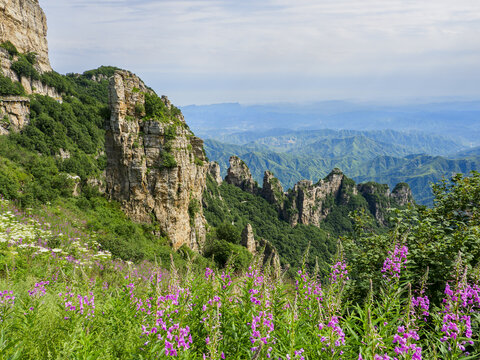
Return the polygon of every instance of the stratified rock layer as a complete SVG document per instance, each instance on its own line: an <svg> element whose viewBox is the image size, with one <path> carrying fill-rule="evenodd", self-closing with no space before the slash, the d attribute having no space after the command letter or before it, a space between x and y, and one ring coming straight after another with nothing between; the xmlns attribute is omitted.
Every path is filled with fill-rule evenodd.
<svg viewBox="0 0 480 360"><path fill-rule="evenodd" d="M19 52L24 53L33 52L37 54L37 60L40 72L52 71L50 64L48 55L47 30L47 26L46 17L37 0L0 0L0 42L9 41L15 45Z"/></svg>
<svg viewBox="0 0 480 360"><path fill-rule="evenodd" d="M111 198L118 200L128 216L136 221L149 222L153 219L159 223L161 228L168 236L175 249L185 244L196 250L202 249L205 238L205 220L201 207L202 193L206 185L208 165L205 161L202 140L194 136L185 124L182 115L163 121L142 119L146 93L152 93L136 75L126 71L117 71L110 81L110 100L111 116L106 127L106 152L107 158L106 181L106 190ZM166 97L161 97L167 108L172 106ZM166 166L165 159L173 157L174 161Z"/></svg>
<svg viewBox="0 0 480 360"><path fill-rule="evenodd" d="M0 97L0 135L8 134L11 131L18 131L20 130L29 123L30 107L30 99L26 97L9 96L7 97Z"/></svg>

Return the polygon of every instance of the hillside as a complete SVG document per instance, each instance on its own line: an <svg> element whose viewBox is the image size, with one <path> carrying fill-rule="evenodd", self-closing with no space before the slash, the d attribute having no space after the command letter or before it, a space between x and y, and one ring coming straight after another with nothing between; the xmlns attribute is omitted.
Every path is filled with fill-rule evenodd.
<svg viewBox="0 0 480 360"><path fill-rule="evenodd" d="M0 238L0 358L9 360L66 359L117 360L178 358L183 360L260 359L296 360L339 359L474 359L480 356L480 235L480 173L458 174L433 186L435 199L432 208L415 205L409 185L401 181L395 187L370 181L357 183L338 168L329 168L338 163L361 176L391 179L407 174L421 189L423 180L439 171L466 171L479 165L475 155L463 160L450 160L440 156L410 154L419 148L438 153L458 151L458 144L442 137L386 131L329 131L291 133L280 130L266 134L239 134L234 141L249 143L228 145L210 140L207 146L223 160L228 152L246 151L244 159L230 155L224 179L219 164L208 160L202 139L194 135L182 113L165 95L159 95L132 72L107 66L77 74L61 75L51 70L46 39L46 18L37 0L0 0ZM268 166L289 181L306 174L315 180L298 180L287 192L273 172L265 171L259 185L246 163L253 163L256 173ZM323 103L334 117L340 104L345 112L359 110L347 103ZM287 118L271 112L282 124Z"/></svg>

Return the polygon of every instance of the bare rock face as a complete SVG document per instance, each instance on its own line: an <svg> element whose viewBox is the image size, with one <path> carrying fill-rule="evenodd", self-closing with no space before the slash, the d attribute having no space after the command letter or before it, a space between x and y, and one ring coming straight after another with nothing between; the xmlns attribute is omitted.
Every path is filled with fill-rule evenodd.
<svg viewBox="0 0 480 360"><path fill-rule="evenodd" d="M270 263L271 266L278 272L280 268L280 258L278 252L274 246L267 240L263 239L260 239L257 244L257 251L263 251L264 260L264 264Z"/></svg>
<svg viewBox="0 0 480 360"><path fill-rule="evenodd" d="M228 170L227 175L224 180L229 184L235 185L243 190L253 194L256 194L258 191L258 185L254 180L248 167L241 159L236 156L231 156L229 160L230 166Z"/></svg>
<svg viewBox="0 0 480 360"><path fill-rule="evenodd" d="M388 184L380 184L372 182L357 185L357 187L359 192L367 201L371 213L380 224L385 224L386 222L385 217L389 208L393 207L404 206L414 203L412 192L408 184L402 183L398 183L391 194Z"/></svg>
<svg viewBox="0 0 480 360"><path fill-rule="evenodd" d="M199 250L203 247L206 231L205 226L206 222L201 206L202 194L205 187L208 168L203 149L203 141L195 137L185 124L183 116L179 114L160 120L145 118L145 94L153 94L138 77L128 71L117 71L110 81L110 99L111 117L106 126L106 153L107 157L106 180L106 192L110 197L119 201L127 215L135 221L149 222L153 219L157 221L170 240L175 250L184 244L195 250ZM167 110L172 107L167 98L163 96L162 100Z"/></svg>
<svg viewBox="0 0 480 360"><path fill-rule="evenodd" d="M37 60L40 72L52 71L48 56L47 29L46 17L37 0L0 0L0 42L10 41L15 45L19 52L24 53L33 52L37 54Z"/></svg>
<svg viewBox="0 0 480 360"><path fill-rule="evenodd" d="M334 169L326 178L315 184L308 180L299 181L288 194L287 206L285 207L283 216L293 226L299 224L320 226L320 224L328 215L331 207L340 190L345 177L343 173L338 169Z"/></svg>
<svg viewBox="0 0 480 360"><path fill-rule="evenodd" d="M223 181L222 177L221 176L221 172L219 164L216 162L210 162L209 165L209 173L213 179L217 184L217 185L221 185Z"/></svg>
<svg viewBox="0 0 480 360"><path fill-rule="evenodd" d="M264 174L262 191L261 192L262 197L266 199L270 203L275 205L281 210L283 209L283 205L285 197L284 191L282 186L279 180L275 177L273 173L267 170Z"/></svg>
<svg viewBox="0 0 480 360"><path fill-rule="evenodd" d="M242 232L241 237L241 245L247 248L247 249L251 254L255 255L257 251L256 246L256 244L253 232L252 226L248 223Z"/></svg>
<svg viewBox="0 0 480 360"><path fill-rule="evenodd" d="M268 261L275 268L280 268L280 258L278 252L274 246L267 240L263 239L255 240L253 230L251 225L248 223L242 232L241 237L241 245L245 247L253 256L259 254L263 255L263 262L265 265Z"/></svg>
<svg viewBox="0 0 480 360"><path fill-rule="evenodd" d="M18 131L20 130L29 123L30 107L30 102L29 98L25 97L11 96L6 97L0 97L0 135L8 134L11 131Z"/></svg>
<svg viewBox="0 0 480 360"><path fill-rule="evenodd" d="M406 183L398 183L393 190L391 194L391 198L400 206L406 206L410 204L414 204L414 200L412 192L410 186Z"/></svg>

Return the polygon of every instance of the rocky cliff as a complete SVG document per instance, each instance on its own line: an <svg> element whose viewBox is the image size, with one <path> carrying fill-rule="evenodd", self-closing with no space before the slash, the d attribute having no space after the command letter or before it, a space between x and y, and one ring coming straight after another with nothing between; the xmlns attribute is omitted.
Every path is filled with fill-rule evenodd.
<svg viewBox="0 0 480 360"><path fill-rule="evenodd" d="M6 97L0 97L0 135L8 134L11 131L18 131L28 124L29 120L30 110L30 99L27 97L11 96Z"/></svg>
<svg viewBox="0 0 480 360"><path fill-rule="evenodd" d="M359 207L366 207L380 224L385 224L385 217L389 208L405 206L413 202L413 197L408 184L402 183L397 185L391 193L387 184L368 183L356 185L354 181L345 176L340 169L335 169L325 178L320 180L316 183L306 180L299 181L292 189L285 193L278 179L269 171L265 172L262 189L256 189L247 166L238 157L231 157L230 162L230 168L227 175L226 182L234 185L244 190L261 196L276 207L282 219L289 222L292 227L298 224L320 226L335 208L343 207L342 213L347 216L348 212Z"/></svg>
<svg viewBox="0 0 480 360"><path fill-rule="evenodd" d="M306 225L311 225L320 226L320 223L328 216L331 207L343 188L348 187L344 174L338 169L334 169L325 179L321 180L314 184L311 181L305 180L298 182L288 194L287 203L284 210L284 218L289 221L293 227L298 223Z"/></svg>
<svg viewBox="0 0 480 360"><path fill-rule="evenodd" d="M13 81L21 83L27 95L34 93L52 97L60 101L61 95L57 90L42 83L38 75L36 79L15 73L14 64L20 60L21 56L31 53L37 54L32 62L37 75L52 70L49 61L48 53L46 17L37 0L0 0L0 44L8 45L0 48L0 74L9 78ZM18 131L28 124L30 111L28 98L13 96L2 96L0 100L0 134L6 134L12 131Z"/></svg>
<svg viewBox="0 0 480 360"><path fill-rule="evenodd" d="M106 143L107 167L106 172L107 194L112 198L119 201L127 215L134 220L144 222L156 221L176 249L186 243L190 248L198 250L202 248L205 238L205 221L201 205L202 193L206 185L206 178L209 166L204 155L202 140L194 136L186 124L179 110L172 106L166 97L159 98L135 75L126 71L117 71L110 81L110 102L111 116L106 127Z"/></svg>
<svg viewBox="0 0 480 360"><path fill-rule="evenodd" d="M35 94L49 96L58 100L61 100L61 93L56 89L43 83L40 79L35 79L17 74L12 68L12 66L15 62L19 60L19 56L15 55L12 56L6 49L0 47L0 73L9 78L15 82L20 82L25 90L26 95ZM34 66L38 72L42 72L37 62Z"/></svg>
<svg viewBox="0 0 480 360"><path fill-rule="evenodd" d="M413 196L409 185L405 183L398 183L391 193L388 185L384 184L380 184L373 182L368 182L363 184L359 184L357 187L359 192L367 201L370 211L379 223L384 224L388 208L399 206L405 206L409 204L413 204L414 202Z"/></svg>
<svg viewBox="0 0 480 360"><path fill-rule="evenodd" d="M46 17L37 0L0 0L0 43L9 41L22 53L28 53L32 52L37 54L37 61L40 72L52 71L48 56L47 29Z"/></svg>
<svg viewBox="0 0 480 360"><path fill-rule="evenodd" d="M259 191L257 184L253 178L249 169L245 162L236 156L231 156L229 160L230 166L228 170L227 175L225 178L225 182L236 186L240 188L245 191L255 194Z"/></svg>

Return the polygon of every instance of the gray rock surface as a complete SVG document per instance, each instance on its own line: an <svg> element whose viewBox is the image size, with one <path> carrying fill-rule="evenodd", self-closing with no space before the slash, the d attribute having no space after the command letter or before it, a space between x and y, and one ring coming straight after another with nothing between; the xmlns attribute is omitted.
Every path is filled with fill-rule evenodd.
<svg viewBox="0 0 480 360"><path fill-rule="evenodd" d="M203 149L203 141L195 136L184 123L183 116L163 121L142 119L142 114L137 113L138 105L145 105L145 93L152 93L136 75L126 71L117 71L110 81L110 99L111 117L106 125L106 153L107 157L106 180L106 192L112 198L119 201L127 215L135 221L150 222L153 218L159 223L162 231L167 234L175 250L185 244L195 250L201 250L205 240L206 224L201 205L202 195L205 188L208 168ZM164 165L167 157L174 160L174 164ZM171 106L167 98L162 97L166 107ZM174 139L168 133L174 133Z"/></svg>

